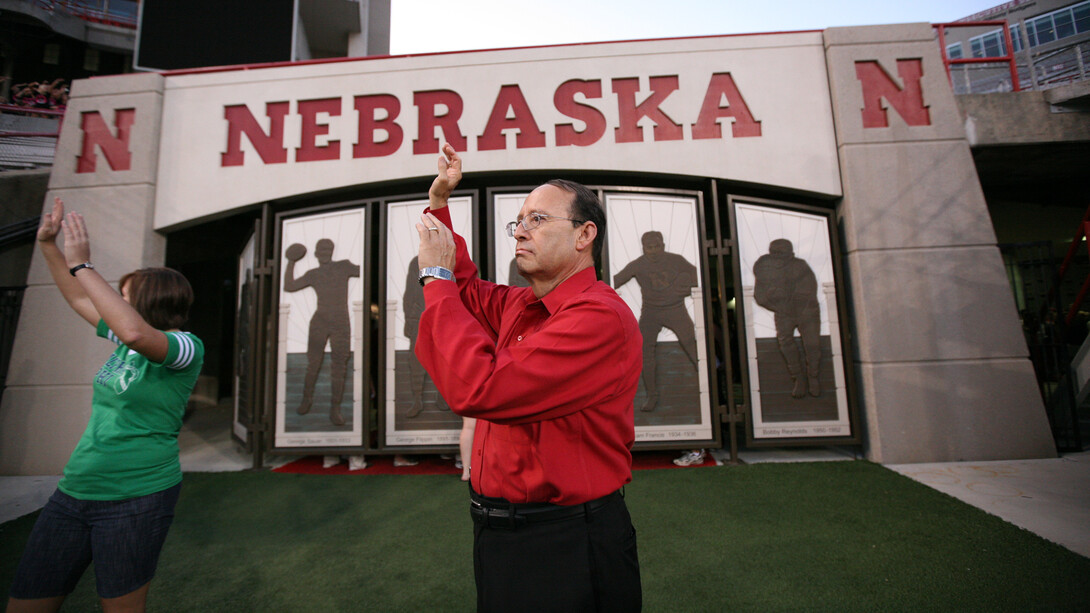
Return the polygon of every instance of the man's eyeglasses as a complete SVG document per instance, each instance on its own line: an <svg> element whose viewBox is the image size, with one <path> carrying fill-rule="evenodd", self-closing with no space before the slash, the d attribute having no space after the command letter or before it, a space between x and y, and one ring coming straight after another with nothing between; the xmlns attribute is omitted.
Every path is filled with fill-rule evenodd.
<svg viewBox="0 0 1090 613"><path fill-rule="evenodd" d="M586 223L586 221L534 212L527 215L520 220L511 222L506 225L506 231L509 237L514 237L516 229L519 224L528 232L532 231L537 228L546 221L555 219L572 221L581 224Z"/></svg>

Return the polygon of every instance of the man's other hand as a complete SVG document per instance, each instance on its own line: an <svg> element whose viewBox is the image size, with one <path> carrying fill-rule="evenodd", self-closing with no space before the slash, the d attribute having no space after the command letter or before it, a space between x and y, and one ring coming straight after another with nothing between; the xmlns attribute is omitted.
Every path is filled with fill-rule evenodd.
<svg viewBox="0 0 1090 613"><path fill-rule="evenodd" d="M430 213L423 213L421 217L421 223L416 224L420 240L418 263L420 269L432 266L440 266L452 271L455 269L456 255L456 249L452 231Z"/></svg>

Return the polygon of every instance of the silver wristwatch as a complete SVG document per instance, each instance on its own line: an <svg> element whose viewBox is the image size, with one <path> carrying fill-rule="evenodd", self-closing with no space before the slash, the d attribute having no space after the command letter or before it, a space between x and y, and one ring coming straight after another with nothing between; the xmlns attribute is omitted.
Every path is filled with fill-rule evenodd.
<svg viewBox="0 0 1090 613"><path fill-rule="evenodd" d="M452 281L454 280L454 275L452 271L446 268L437 266L431 266L420 269L418 279L421 285L424 286L425 278L430 277Z"/></svg>

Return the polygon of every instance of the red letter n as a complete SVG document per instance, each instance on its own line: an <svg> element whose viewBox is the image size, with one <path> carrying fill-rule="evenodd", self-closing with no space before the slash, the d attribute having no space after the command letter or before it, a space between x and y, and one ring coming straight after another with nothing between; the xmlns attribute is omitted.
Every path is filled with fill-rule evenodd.
<svg viewBox="0 0 1090 613"><path fill-rule="evenodd" d="M245 134L265 164L282 163L287 162L287 149L283 144L284 121L289 109L289 102L266 103L266 114L269 119L270 125L268 135L260 126L246 105L237 105L225 106L224 115L228 123L227 151L221 154L221 166L241 166L244 162L244 153L241 149L241 134Z"/></svg>
<svg viewBox="0 0 1090 613"><path fill-rule="evenodd" d="M81 130L83 134L81 153L77 158L76 173L90 173L95 171L97 158L95 151L96 146L101 149L111 170L116 171L130 170L132 156L129 146L131 129L135 116L135 109L118 109L114 111L117 132L115 136L97 111L83 112L81 116Z"/></svg>
<svg viewBox="0 0 1090 613"><path fill-rule="evenodd" d="M862 112L864 128L889 127L887 113L882 103L883 98L892 106L909 126L924 126L931 125L928 108L924 105L920 80L922 76L922 63L920 59L897 60L898 74L904 83L903 90L876 61L855 61L857 78L861 81L864 105Z"/></svg>

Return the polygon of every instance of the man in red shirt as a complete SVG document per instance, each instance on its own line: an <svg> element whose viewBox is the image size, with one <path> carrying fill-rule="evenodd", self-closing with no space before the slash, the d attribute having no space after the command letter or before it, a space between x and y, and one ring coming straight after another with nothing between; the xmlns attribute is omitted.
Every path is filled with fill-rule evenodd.
<svg viewBox="0 0 1090 613"><path fill-rule="evenodd" d="M421 240L419 258L426 308L421 318L415 353L455 413L478 419L471 465L471 512L474 522L474 561L479 611L639 611L642 599L634 529L620 489L631 480L631 449L634 439L633 403L642 362L642 339L633 313L612 288L596 279L594 262L604 238L605 215L595 193L576 183L556 179L533 190L507 231L516 241L518 272L531 283L529 288L503 286L480 280L462 237L452 234L447 199L462 177L462 161L448 143L439 160L439 173L429 192L430 206L417 225Z"/></svg>

